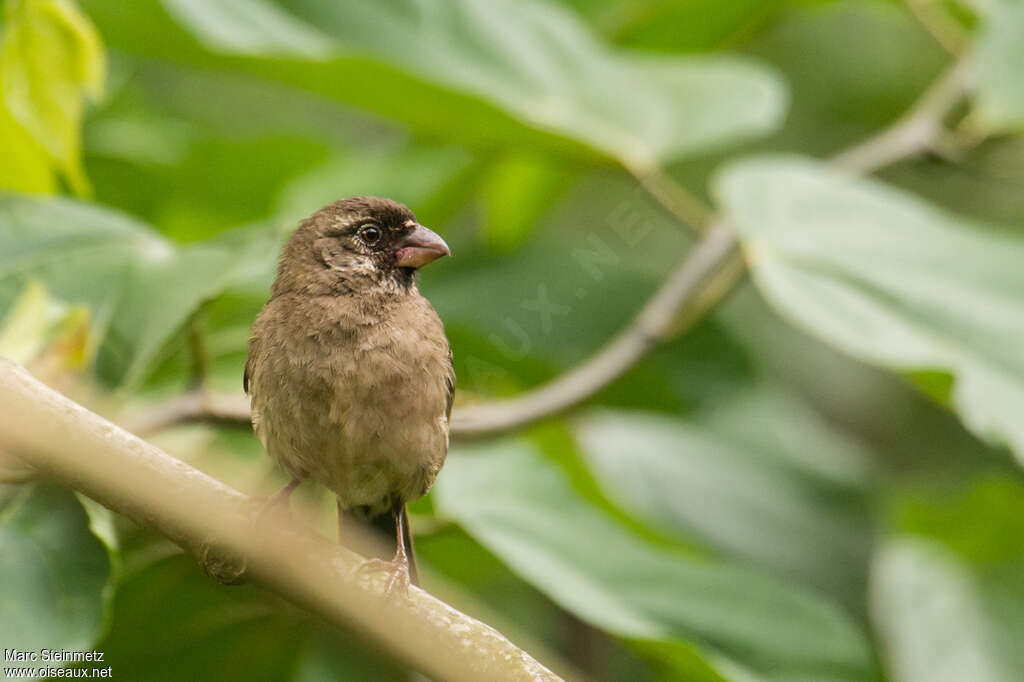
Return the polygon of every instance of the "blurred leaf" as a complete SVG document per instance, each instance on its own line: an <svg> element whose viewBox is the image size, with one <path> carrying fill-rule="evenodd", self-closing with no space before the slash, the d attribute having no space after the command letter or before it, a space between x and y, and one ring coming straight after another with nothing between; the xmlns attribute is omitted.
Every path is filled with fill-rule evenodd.
<svg viewBox="0 0 1024 682"><path fill-rule="evenodd" d="M1024 74L1020 68L1024 60L1024 40L1020 40L1024 32L1024 3L1006 0L986 3L986 14L977 35L974 66L976 77L975 108L976 124L988 133L1024 129Z"/></svg>
<svg viewBox="0 0 1024 682"><path fill-rule="evenodd" d="M1024 584L1018 577L1012 606L1016 609L1012 624L1004 622L987 604L983 586L952 553L938 543L904 537L890 540L881 547L873 569L872 588L873 619L882 642L884 658L894 682L1008 682L1019 679L1022 661L1019 649L1019 639L1008 641L1008 634L1024 635L1024 619L1019 608L1024 592Z"/></svg>
<svg viewBox="0 0 1024 682"><path fill-rule="evenodd" d="M211 2L196 2L192 0L163 0L163 4L170 14L193 31L201 42L212 50L254 56L269 55L315 59L328 57L332 51L332 41L313 27L304 23L267 0L215 0Z"/></svg>
<svg viewBox="0 0 1024 682"><path fill-rule="evenodd" d="M296 682L327 682L371 680L375 682L406 682L417 677L362 642L351 633L324 630L313 632L309 637L310 643L304 650L295 674L287 678ZM261 672L253 679L266 680Z"/></svg>
<svg viewBox="0 0 1024 682"><path fill-rule="evenodd" d="M154 561L144 561L149 548L132 548L129 555L145 562L123 581L115 597L110 630L96 648L105 652L116 677L131 680L186 680L220 682L258 680L268 682L377 679L386 680L401 679L397 668L347 633L317 629L300 612L265 592L248 585L227 589L206 578L191 558L180 554Z"/></svg>
<svg viewBox="0 0 1024 682"><path fill-rule="evenodd" d="M895 499L891 523L900 531L942 542L945 546L959 555L959 559L979 571L1003 564L1024 561L1024 487L1019 480L1005 474L987 472L964 481L957 481L957 489L951 490L946 486L925 492L912 489L900 490Z"/></svg>
<svg viewBox="0 0 1024 682"><path fill-rule="evenodd" d="M23 365L38 357L48 348L55 347L60 352L59 360L62 366L68 369L79 369L85 365L89 356L87 335L82 333L82 329L88 327L88 311L82 307L72 307L51 298L43 285L37 281L30 281L13 303L0 324L0 355Z"/></svg>
<svg viewBox="0 0 1024 682"><path fill-rule="evenodd" d="M98 360L98 372L111 383L138 383L166 340L180 327L201 302L217 294L243 270L261 260L272 262L275 254L267 249L260 233L251 231L242 240L228 234L222 240L177 250L143 225L111 211L65 200L36 200L12 197L0 198L0 305L12 300L29 279L42 280L53 294L71 303L88 305L98 325L106 325Z"/></svg>
<svg viewBox="0 0 1024 682"><path fill-rule="evenodd" d="M301 633L288 619L277 618L271 600L249 587L227 590L200 574L191 559L180 555L154 563L123 580L115 597L110 631L96 647L106 653L106 665L111 665L115 674L125 679L166 680L287 680L296 660Z"/></svg>
<svg viewBox="0 0 1024 682"><path fill-rule="evenodd" d="M0 638L6 647L26 651L37 651L43 649L91 650L104 625L105 607L104 593L110 578L110 559L103 543L90 532L88 517L73 493L49 484L34 484L25 486L0 486L0 613Z"/></svg>
<svg viewBox="0 0 1024 682"><path fill-rule="evenodd" d="M554 200L567 186L572 174L549 160L539 156L513 153L499 159L488 168L484 175L481 188L486 212L485 225L487 242L496 252L510 251L521 245L545 211L549 210Z"/></svg>
<svg viewBox="0 0 1024 682"><path fill-rule="evenodd" d="M695 637L756 671L771 671L774 677L799 674L817 675L816 679L868 679L872 665L863 636L845 614L827 600L744 568L675 553L643 541L582 500L552 463L524 443L506 441L493 446L459 449L451 457L434 491L437 511L456 520L482 544L503 559L514 570L579 617L622 637L663 642Z"/></svg>
<svg viewBox="0 0 1024 682"><path fill-rule="evenodd" d="M93 26L70 0L10 0L5 3L4 30L0 44L0 110L0 136L13 140L18 157L3 160L3 166L21 157L30 161L28 168L38 179L32 183L16 183L10 187L41 191L53 190L44 184L37 156L13 123L17 122L47 154L77 194L84 195L90 191L81 162L80 130L85 96L96 100L102 93L105 69L103 47Z"/></svg>
<svg viewBox="0 0 1024 682"><path fill-rule="evenodd" d="M522 361L540 358L555 367L571 366L613 335L630 320L668 267L683 254L689 239L624 172L595 172L546 213L521 249L500 259L485 249L469 254L458 248L451 262L423 276L432 286L423 288L447 324L473 331L492 345L480 359L516 374ZM467 296L466 291L487 291L487 296Z"/></svg>
<svg viewBox="0 0 1024 682"><path fill-rule="evenodd" d="M768 132L778 124L784 108L784 88L770 71L745 60L728 57L663 59L613 53L595 41L571 14L539 2L482 2L471 0L426 4L410 2L341 4L319 0L298 0L288 3L289 14L257 0L165 0L166 14L152 0L125 5L104 0L89 0L87 6L107 32L133 51L198 62L223 63L228 55L232 66L309 89L397 119L433 136L488 147L520 141L578 155L611 157L636 170ZM314 52L320 50L320 36L329 36L328 56L296 55L295 32L316 33ZM218 60L175 30L166 13L192 33L205 48L225 56ZM266 16L288 16L284 38Z"/></svg>
<svg viewBox="0 0 1024 682"><path fill-rule="evenodd" d="M634 47L667 51L703 51L729 44L739 34L749 32L784 2L774 0L649 0L645 2L619 3L620 15L615 22L612 35L616 42Z"/></svg>
<svg viewBox="0 0 1024 682"><path fill-rule="evenodd" d="M902 376L878 366L866 364L781 317L758 292L753 283L748 280L715 313L737 343L743 343L760 375L792 389L819 413L870 446L879 478L876 485L884 484L884 473L916 471L941 479L958 480L993 459L1006 460L1005 450L987 446L967 431L955 413L948 408L948 393L942 404L936 403Z"/></svg>
<svg viewBox="0 0 1024 682"><path fill-rule="evenodd" d="M1024 514L1024 485L1018 470L995 467L966 479L924 490L919 486L896 490L895 509L889 520L893 536L882 545L872 572L872 611L894 682L973 680L998 682L1018 679L1024 659L1019 643L1024 634L1024 536L1021 532L1021 519Z"/></svg>
<svg viewBox="0 0 1024 682"><path fill-rule="evenodd" d="M943 370L955 375L951 401L969 429L985 438L1009 443L1024 459L1024 358L1019 351L1019 340L1024 334L1024 308L1017 294L1024 289L1024 242L961 217L948 214L875 181L850 179L819 163L792 159L751 161L732 166L717 180L717 193L742 236L755 282L771 303L792 320L859 359L908 371Z"/></svg>
<svg viewBox="0 0 1024 682"><path fill-rule="evenodd" d="M165 235L182 242L200 241L241 225L266 219L272 215L276 197L293 177L309 171L325 161L330 152L323 144L298 136L266 135L235 140L212 138L196 139L181 162L157 175L159 204L155 207L153 221ZM290 228L300 220L327 201L288 222ZM332 200L344 195L344 187L335 187Z"/></svg>
<svg viewBox="0 0 1024 682"><path fill-rule="evenodd" d="M402 147L367 150L363 153L353 152L327 162L293 179L282 190L274 212L279 222L292 226L323 206L345 196L364 195L386 196L406 204L415 210L431 201L432 197L470 165L470 157L457 149L407 145ZM421 214L418 219L426 220Z"/></svg>
<svg viewBox="0 0 1024 682"><path fill-rule="evenodd" d="M697 536L726 552L845 597L846 602L859 604L866 577L870 531L865 495L866 456L856 446L830 430L806 405L783 392L752 387L712 413L699 412L687 421L637 412L597 412L586 415L577 429L583 452L603 490L616 502L664 530L684 537Z"/></svg>
<svg viewBox="0 0 1024 682"><path fill-rule="evenodd" d="M756 36L746 49L779 70L790 88L792 105L782 130L765 141L765 147L816 155L827 155L862 138L899 117L938 75L949 61L949 56L900 3L883 0L849 0L820 2L785 0L786 7L761 35Z"/></svg>
<svg viewBox="0 0 1024 682"><path fill-rule="evenodd" d="M27 130L11 116L4 101L0 98L0 149L4 150L4 156L0 163L0 189L31 193L54 193L57 188L56 179L46 151L31 135Z"/></svg>

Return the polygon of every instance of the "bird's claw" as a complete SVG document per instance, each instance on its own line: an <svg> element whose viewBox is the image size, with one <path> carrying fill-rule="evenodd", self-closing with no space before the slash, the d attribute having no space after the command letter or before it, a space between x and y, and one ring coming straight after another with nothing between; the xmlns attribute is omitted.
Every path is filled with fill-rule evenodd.
<svg viewBox="0 0 1024 682"><path fill-rule="evenodd" d="M385 590L385 596L390 597L398 595L403 597L408 595L410 583L410 576L408 563L400 561L389 561L377 558L366 559L356 567L355 572L356 577L363 577L371 573L385 572L389 575Z"/></svg>

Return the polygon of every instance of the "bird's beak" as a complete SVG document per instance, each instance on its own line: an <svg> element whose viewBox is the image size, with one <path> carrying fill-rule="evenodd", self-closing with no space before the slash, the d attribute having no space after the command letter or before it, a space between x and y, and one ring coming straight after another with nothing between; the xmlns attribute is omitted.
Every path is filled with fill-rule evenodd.
<svg viewBox="0 0 1024 682"><path fill-rule="evenodd" d="M397 242L395 251L397 267L418 268L428 264L443 256L450 255L450 249L443 239L433 231L421 225L417 224L410 233Z"/></svg>

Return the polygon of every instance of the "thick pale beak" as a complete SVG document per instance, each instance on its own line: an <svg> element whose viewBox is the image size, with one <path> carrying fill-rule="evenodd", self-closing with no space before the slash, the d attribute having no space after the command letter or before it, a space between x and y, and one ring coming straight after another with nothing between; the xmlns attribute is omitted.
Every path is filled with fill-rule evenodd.
<svg viewBox="0 0 1024 682"><path fill-rule="evenodd" d="M433 231L419 224L410 233L397 242L395 254L397 267L418 268L428 264L443 256L450 255L450 249L443 239Z"/></svg>

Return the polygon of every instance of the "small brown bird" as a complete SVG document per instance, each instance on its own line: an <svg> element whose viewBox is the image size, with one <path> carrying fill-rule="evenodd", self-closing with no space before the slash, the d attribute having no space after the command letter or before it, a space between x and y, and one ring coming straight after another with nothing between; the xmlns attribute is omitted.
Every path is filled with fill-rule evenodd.
<svg viewBox="0 0 1024 682"><path fill-rule="evenodd" d="M441 321L430 303L419 293L415 279L416 269L450 253L443 239L418 223L409 208L390 200L376 197L353 197L327 205L302 222L283 249L271 296L254 323L244 377L244 389L251 397L252 426L269 454L293 479L272 499L286 501L295 487L309 477L336 493L340 537L342 519L347 512L395 535L397 550L393 561L373 564L392 572L387 591L418 581L405 503L423 496L431 486L446 457L455 379L450 348Z"/></svg>

